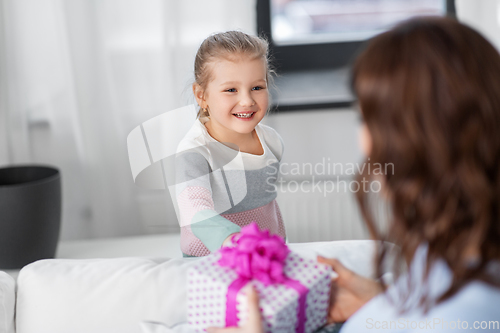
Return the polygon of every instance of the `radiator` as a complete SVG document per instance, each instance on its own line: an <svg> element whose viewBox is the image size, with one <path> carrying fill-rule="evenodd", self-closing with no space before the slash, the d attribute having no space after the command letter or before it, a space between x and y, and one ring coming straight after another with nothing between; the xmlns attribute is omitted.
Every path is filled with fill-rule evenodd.
<svg viewBox="0 0 500 333"><path fill-rule="evenodd" d="M338 191L334 191L327 193L318 190L325 187L318 186L314 188L310 182L296 181L289 181L278 187L278 195L277 200L282 214L286 229L288 242L305 242L339 240L369 239L369 232L362 219L354 193L347 189L347 191L337 187ZM387 226L387 219L384 205L380 200L374 210L378 228L384 231Z"/></svg>

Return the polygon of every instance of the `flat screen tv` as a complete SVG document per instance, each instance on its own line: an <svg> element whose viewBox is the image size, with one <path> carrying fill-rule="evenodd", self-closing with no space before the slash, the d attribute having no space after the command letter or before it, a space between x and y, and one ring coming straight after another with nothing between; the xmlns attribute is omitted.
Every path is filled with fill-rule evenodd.
<svg viewBox="0 0 500 333"><path fill-rule="evenodd" d="M289 71L328 68L337 68L347 66L363 42L380 33L389 29L401 21L417 16L455 16L454 0L257 0L257 24L259 34L266 36L270 42L275 65L279 71Z"/></svg>

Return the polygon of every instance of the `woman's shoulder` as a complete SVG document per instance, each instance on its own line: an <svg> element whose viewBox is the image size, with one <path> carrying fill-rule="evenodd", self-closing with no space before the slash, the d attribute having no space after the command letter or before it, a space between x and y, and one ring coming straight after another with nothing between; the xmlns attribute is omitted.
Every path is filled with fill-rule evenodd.
<svg viewBox="0 0 500 333"><path fill-rule="evenodd" d="M266 144L271 150L276 157L281 160L284 150L284 144L283 140L276 130L269 126L263 124L259 124L256 128L259 132L258 134L264 139Z"/></svg>
<svg viewBox="0 0 500 333"><path fill-rule="evenodd" d="M493 320L500 321L500 292L500 288L491 285L481 281L472 281L463 287L453 296L449 299L439 304L430 310L428 315L432 317L456 320L459 318L464 321L469 321L469 325L472 325L473 321Z"/></svg>
<svg viewBox="0 0 500 333"><path fill-rule="evenodd" d="M375 297L360 309L343 325L341 333L373 332L375 330L382 330L386 332L409 332L434 331L453 331L457 329L467 329L478 330L482 325L499 325L500 317L500 289L478 281L474 281L463 287L457 294L433 307L426 313L421 307L401 313L396 303L384 294ZM498 326L493 327L498 330Z"/></svg>
<svg viewBox="0 0 500 333"><path fill-rule="evenodd" d="M448 299L433 305L426 312L419 302L424 293L434 301L444 294L450 285L453 276L449 268L442 259L432 263L428 276L427 284L423 282L424 268L426 266L427 244L419 247L414 255L414 259L410 267L412 278L408 280L408 275L404 275L394 284L388 288L385 294L378 295L367 303L347 321L343 328L342 332L367 332L383 328L385 332L406 332L421 331L419 324L429 330L452 330L449 325L458 325L458 320L463 321L470 330L475 321L499 321L500 311L500 288L493 286L481 281L475 280L462 287L458 292ZM408 308L406 312L401 311L403 304Z"/></svg>

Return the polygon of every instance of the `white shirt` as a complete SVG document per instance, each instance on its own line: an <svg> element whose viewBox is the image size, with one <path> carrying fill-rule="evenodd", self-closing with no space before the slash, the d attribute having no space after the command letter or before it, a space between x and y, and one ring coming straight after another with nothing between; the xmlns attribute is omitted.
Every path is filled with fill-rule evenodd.
<svg viewBox="0 0 500 333"><path fill-rule="evenodd" d="M487 332L500 332L500 289L479 281L472 282L463 287L452 297L430 308L428 312L424 313L423 308L417 302L424 293L434 300L438 298L448 289L452 280L452 273L444 260L437 261L430 269L427 289L422 280L426 262L427 246L422 244L417 250L410 268L412 276L409 298L410 310L404 314L399 313L397 288L407 286L407 276L403 276L383 294L377 296L371 300L348 319L341 329L340 333L379 332L423 332L427 331L446 332L474 331ZM388 299L387 294L394 297L393 303ZM498 268L497 262L493 264Z"/></svg>

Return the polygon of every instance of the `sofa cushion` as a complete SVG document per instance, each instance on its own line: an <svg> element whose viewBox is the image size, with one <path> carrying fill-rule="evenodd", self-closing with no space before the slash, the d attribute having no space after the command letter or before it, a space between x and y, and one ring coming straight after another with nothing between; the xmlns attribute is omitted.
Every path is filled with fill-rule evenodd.
<svg viewBox="0 0 500 333"><path fill-rule="evenodd" d="M17 312L16 321L18 333L61 333L65 332L80 333L114 333L140 332L140 321L157 321L169 324L185 321L185 272L190 263L197 259L174 259L160 263L153 260L141 258L117 258L115 259L99 259L77 260L53 259L38 261L23 268L18 277Z"/></svg>
<svg viewBox="0 0 500 333"><path fill-rule="evenodd" d="M0 270L0 333L15 333L14 323L15 301L15 281L11 276L4 272Z"/></svg>

